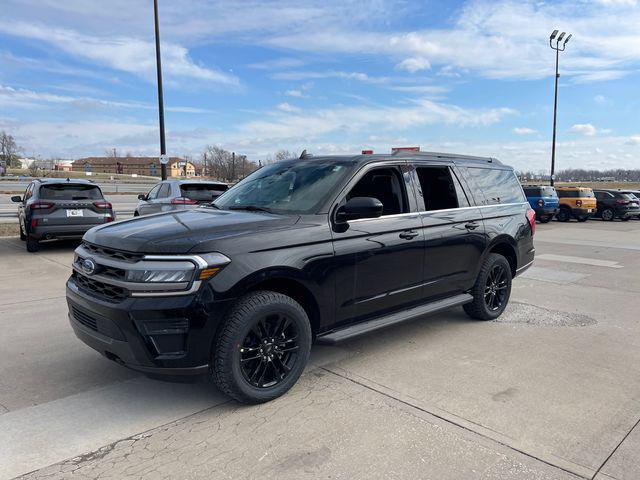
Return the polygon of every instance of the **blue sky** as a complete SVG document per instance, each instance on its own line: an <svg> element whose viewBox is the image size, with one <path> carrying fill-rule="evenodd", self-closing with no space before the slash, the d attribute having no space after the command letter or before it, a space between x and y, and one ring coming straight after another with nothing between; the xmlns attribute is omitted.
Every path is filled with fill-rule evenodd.
<svg viewBox="0 0 640 480"><path fill-rule="evenodd" d="M387 153L392 146L415 145L431 150L495 156L521 169L546 170L550 159L554 58L547 35L555 28L574 33L561 58L557 159L559 167L640 168L640 5L637 0L604 0L561 2L464 1L245 1L159 0L165 89L168 154L198 156L206 145L220 145L258 160L282 148L299 151L304 147L315 154L356 153L365 147ZM14 135L27 156L76 158L103 154L108 147L135 154L158 154L158 145L152 5L151 0L20 0L0 0L0 128Z"/></svg>

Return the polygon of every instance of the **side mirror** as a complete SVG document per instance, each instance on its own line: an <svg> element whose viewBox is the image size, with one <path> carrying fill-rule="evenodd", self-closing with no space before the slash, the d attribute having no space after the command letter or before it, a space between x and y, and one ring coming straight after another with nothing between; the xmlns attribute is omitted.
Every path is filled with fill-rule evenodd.
<svg viewBox="0 0 640 480"><path fill-rule="evenodd" d="M12 196L11 199L12 202L17 203L22 203L23 200L21 196Z"/></svg>
<svg viewBox="0 0 640 480"><path fill-rule="evenodd" d="M140 200L147 200L147 195L145 194L139 194L137 198Z"/></svg>
<svg viewBox="0 0 640 480"><path fill-rule="evenodd" d="M339 208L336 215L339 222L345 222L352 220L366 218L376 218L381 216L383 212L383 204L378 199L371 197L354 197L347 201L343 206Z"/></svg>

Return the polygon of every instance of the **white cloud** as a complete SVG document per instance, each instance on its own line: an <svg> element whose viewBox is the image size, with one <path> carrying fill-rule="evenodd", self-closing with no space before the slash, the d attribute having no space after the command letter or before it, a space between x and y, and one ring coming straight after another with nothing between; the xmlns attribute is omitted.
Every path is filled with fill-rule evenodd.
<svg viewBox="0 0 640 480"><path fill-rule="evenodd" d="M408 58L400 62L397 66L398 69L405 70L411 73L414 73L418 71L430 69L431 67L429 60L423 57L411 57L413 58Z"/></svg>
<svg viewBox="0 0 640 480"><path fill-rule="evenodd" d="M640 135L633 135L629 137L626 143L629 145L640 145Z"/></svg>
<svg viewBox="0 0 640 480"><path fill-rule="evenodd" d="M299 112L302 110L301 109L286 102L283 102L277 106L278 110L285 112L291 113L295 112Z"/></svg>
<svg viewBox="0 0 640 480"><path fill-rule="evenodd" d="M599 94L594 97L594 101L598 104L602 105L602 104L606 103L606 99L604 95Z"/></svg>
<svg viewBox="0 0 640 480"><path fill-rule="evenodd" d="M295 89L292 89L285 91L285 95L293 97L303 97L305 96L301 90Z"/></svg>
<svg viewBox="0 0 640 480"><path fill-rule="evenodd" d="M40 24L21 22L1 22L0 32L11 35L42 41L50 44L63 51L113 69L127 72L151 80L155 78L155 47L152 42L125 36L97 37L81 34L74 30L48 27ZM186 48L178 44L163 42L162 51L163 72L170 77L188 78L225 85L239 85L237 77L194 63L191 59Z"/></svg>
<svg viewBox="0 0 640 480"><path fill-rule="evenodd" d="M591 124L574 124L569 130L570 133L580 134L586 136L593 136L597 133L597 129Z"/></svg>
<svg viewBox="0 0 640 480"><path fill-rule="evenodd" d="M268 70L284 68L296 68L304 65L306 63L299 59L286 57L285 58L281 58L269 60L266 61L253 63L247 66L255 69Z"/></svg>
<svg viewBox="0 0 640 480"><path fill-rule="evenodd" d="M537 130L525 127L515 127L512 131L518 135L531 135L537 133Z"/></svg>

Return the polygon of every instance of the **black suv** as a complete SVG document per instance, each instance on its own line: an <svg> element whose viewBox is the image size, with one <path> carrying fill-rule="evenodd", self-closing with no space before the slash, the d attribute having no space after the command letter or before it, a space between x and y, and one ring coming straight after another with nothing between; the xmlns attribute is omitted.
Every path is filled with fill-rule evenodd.
<svg viewBox="0 0 640 480"><path fill-rule="evenodd" d="M80 339L112 360L151 375L210 375L223 392L243 402L265 402L283 394L295 383L308 361L312 341L330 344L423 315L462 305L469 316L482 320L495 319L504 311L510 296L512 278L533 263L535 216L512 169L494 159L432 153L305 158L264 166L219 197L210 206L127 220L90 230L77 249L67 289L71 325Z"/></svg>
<svg viewBox="0 0 640 480"><path fill-rule="evenodd" d="M633 217L640 215L640 203L635 195L617 190L598 189L594 189L594 193L597 201L597 210L596 215L607 221L611 221L617 218L626 221Z"/></svg>
<svg viewBox="0 0 640 480"><path fill-rule="evenodd" d="M20 229L20 239L26 242L26 249L30 252L38 251L40 240L50 240L80 238L92 227L113 221L115 217L111 204L105 200L99 187L92 182L86 180L54 179L36 179L29 184L23 197L19 196L12 196L12 201L20 204L18 208L18 213Z"/></svg>

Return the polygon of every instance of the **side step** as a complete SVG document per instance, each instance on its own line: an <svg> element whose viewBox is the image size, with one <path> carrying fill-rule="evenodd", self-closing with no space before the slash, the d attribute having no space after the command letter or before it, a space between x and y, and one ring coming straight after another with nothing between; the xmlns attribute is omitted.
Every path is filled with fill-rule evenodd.
<svg viewBox="0 0 640 480"><path fill-rule="evenodd" d="M316 344L329 345L333 345L340 342L362 334L367 333L422 316L432 314L444 310L471 302L474 298L469 294L465 293L433 302L425 305L421 305L407 310L397 312L343 328L317 337Z"/></svg>

